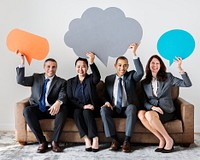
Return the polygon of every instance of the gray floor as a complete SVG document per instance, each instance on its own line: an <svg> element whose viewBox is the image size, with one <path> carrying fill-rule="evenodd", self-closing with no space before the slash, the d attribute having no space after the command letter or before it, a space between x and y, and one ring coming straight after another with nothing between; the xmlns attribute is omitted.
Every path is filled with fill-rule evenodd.
<svg viewBox="0 0 200 160"><path fill-rule="evenodd" d="M101 149L99 152L95 153L84 152L84 144L68 144L66 145L62 144L64 151L63 153L55 153L51 151L47 152L48 153L40 154L36 153L37 148L39 144L32 144L21 146L15 141L14 136L14 132L0 132L0 160L57 160L135 160L190 160L188 159L195 160L200 160L200 134L195 134L195 143L188 148L181 147L179 146L175 146L175 152L166 154L162 153L158 153L154 152L155 146L132 146L133 151L130 153L124 153L120 151L118 152L112 152L108 150L109 144L100 144Z"/></svg>

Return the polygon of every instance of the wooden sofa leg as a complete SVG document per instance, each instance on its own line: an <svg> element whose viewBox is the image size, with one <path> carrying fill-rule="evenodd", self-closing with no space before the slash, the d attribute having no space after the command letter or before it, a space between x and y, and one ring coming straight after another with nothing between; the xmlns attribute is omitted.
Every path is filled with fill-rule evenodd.
<svg viewBox="0 0 200 160"><path fill-rule="evenodd" d="M18 142L19 144L23 146L27 144L27 142Z"/></svg>
<svg viewBox="0 0 200 160"><path fill-rule="evenodd" d="M190 143L184 143L179 145L182 147L189 147L190 145Z"/></svg>

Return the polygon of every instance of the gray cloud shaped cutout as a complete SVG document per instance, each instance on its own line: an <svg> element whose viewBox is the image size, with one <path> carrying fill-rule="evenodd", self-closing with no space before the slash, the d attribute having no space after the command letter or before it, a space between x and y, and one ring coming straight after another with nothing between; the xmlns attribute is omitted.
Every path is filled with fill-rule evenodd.
<svg viewBox="0 0 200 160"><path fill-rule="evenodd" d="M108 57L117 57L124 54L131 43L137 43L141 41L142 35L143 33L141 25L134 19L125 17L125 15L122 10L114 7L111 7L104 10L96 7L93 7L88 9L82 14L81 18L74 19L70 22L69 29L66 33L64 37L64 41L67 46L73 49L77 56L84 57L87 52L94 52L99 59L107 66Z"/></svg>

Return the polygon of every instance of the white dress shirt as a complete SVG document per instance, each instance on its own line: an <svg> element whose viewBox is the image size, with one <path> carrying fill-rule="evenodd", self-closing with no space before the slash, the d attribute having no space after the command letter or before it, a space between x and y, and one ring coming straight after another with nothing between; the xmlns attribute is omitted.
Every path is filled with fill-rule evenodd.
<svg viewBox="0 0 200 160"><path fill-rule="evenodd" d="M51 106L48 102L47 100L48 94L49 89L52 81L54 77L55 76L50 77L50 78L45 76L45 80L46 79L48 78L49 80L46 87L45 100L46 107L47 106Z"/></svg>
<svg viewBox="0 0 200 160"><path fill-rule="evenodd" d="M151 83L152 85L153 95L157 97L158 83L157 78L153 77Z"/></svg>

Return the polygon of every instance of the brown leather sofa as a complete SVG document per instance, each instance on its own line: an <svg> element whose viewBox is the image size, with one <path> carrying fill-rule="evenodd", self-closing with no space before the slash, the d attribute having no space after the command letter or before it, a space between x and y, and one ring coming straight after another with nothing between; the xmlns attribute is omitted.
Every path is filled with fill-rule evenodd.
<svg viewBox="0 0 200 160"><path fill-rule="evenodd" d="M177 110L178 118L177 120L171 121L164 124L168 132L173 138L176 144L179 144L183 146L188 146L194 142L194 106L188 102L183 99L179 97L179 87L172 87L172 96ZM31 131L26 122L23 116L23 110L28 104L28 98L23 100L16 103L15 112L15 125L16 141L21 144L25 144L31 142L35 142L37 141L34 135ZM138 119L131 141L133 143L146 143L153 144L158 143L158 139L145 128L143 126ZM84 142L80 138L79 133L73 119L67 117L61 136L61 142ZM40 120L41 127L44 132L45 137L46 136L48 141L51 141L53 126L54 128L54 120L50 119ZM125 123L125 118L115 118L114 120L116 124L116 129L120 140L124 139ZM98 126L98 131L100 139L100 142L110 142L111 139L105 137L104 132L103 126L101 118L96 118L97 128ZM102 81L97 85L97 89L100 97L104 94L104 84ZM137 92L141 100L141 91L139 83L138 86Z"/></svg>

